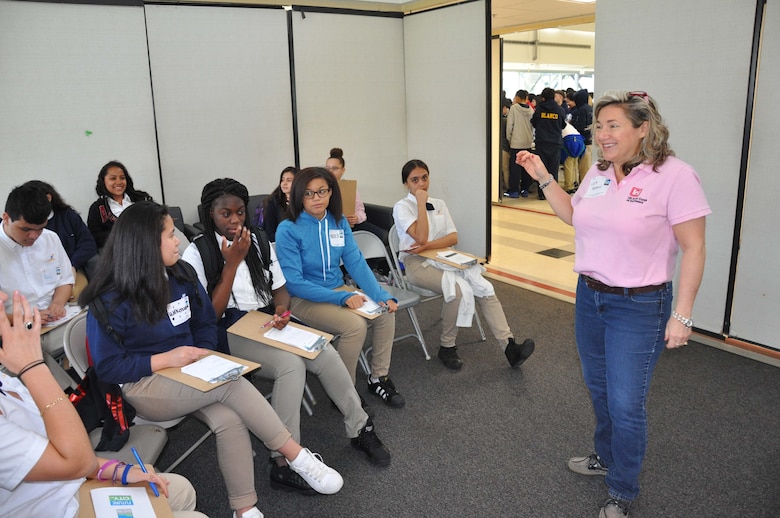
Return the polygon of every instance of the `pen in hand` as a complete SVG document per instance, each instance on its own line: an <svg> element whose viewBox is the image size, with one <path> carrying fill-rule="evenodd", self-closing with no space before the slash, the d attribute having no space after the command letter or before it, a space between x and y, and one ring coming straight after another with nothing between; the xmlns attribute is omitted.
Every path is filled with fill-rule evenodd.
<svg viewBox="0 0 780 518"><path fill-rule="evenodd" d="M276 322L276 316L275 314L273 318L261 326L261 329L264 329L272 325ZM290 310L286 311L280 315L278 315L279 319L283 319L291 315L291 314Z"/></svg>
<svg viewBox="0 0 780 518"><path fill-rule="evenodd" d="M131 450L139 465L139 466L144 473L148 473L148 472L135 447L131 447ZM160 497L158 489L155 483L149 480L149 484L152 490L156 497Z"/></svg>

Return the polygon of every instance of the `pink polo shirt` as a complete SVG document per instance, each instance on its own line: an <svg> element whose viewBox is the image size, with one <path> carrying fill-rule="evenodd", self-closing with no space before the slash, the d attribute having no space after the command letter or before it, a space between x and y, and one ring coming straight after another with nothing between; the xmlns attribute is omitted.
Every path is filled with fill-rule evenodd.
<svg viewBox="0 0 780 518"><path fill-rule="evenodd" d="M669 157L655 172L649 164L638 165L618 186L613 167L601 172L594 165L588 172L576 194L572 198L576 253L574 271L594 278L610 286L637 287L658 284L672 280L679 247L671 226L707 215L711 213L698 176L691 166L674 157Z"/></svg>

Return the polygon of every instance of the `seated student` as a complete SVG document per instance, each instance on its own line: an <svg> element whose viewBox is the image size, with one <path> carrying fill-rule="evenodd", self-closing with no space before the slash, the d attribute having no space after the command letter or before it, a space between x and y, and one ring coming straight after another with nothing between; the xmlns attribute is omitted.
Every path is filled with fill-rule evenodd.
<svg viewBox="0 0 780 518"><path fill-rule="evenodd" d="M117 161L110 161L102 167L98 175L95 190L99 197L90 207L88 213L87 225L94 238L99 249L103 248L114 223L122 212L135 202L152 199L148 193L135 189L131 178L125 166Z"/></svg>
<svg viewBox="0 0 780 518"><path fill-rule="evenodd" d="M396 299L380 287L353 238L348 222L343 216L341 195L335 176L322 167L306 168L296 176L291 191L290 218L281 223L277 231L277 254L292 298L291 311L301 320L318 329L342 336L338 341L338 350L354 384L357 363L367 335L368 324L366 319L349 310L361 307L365 301L361 295L338 289L344 286L341 262L366 295L388 310L371 321L373 332L371 372L367 380L369 391L379 397L389 406L402 407L406 403L388 376L395 328Z"/></svg>
<svg viewBox="0 0 780 518"><path fill-rule="evenodd" d="M271 242L275 242L275 236L277 228L280 222L287 218L289 203L289 194L293 180L298 171L297 168L291 166L285 168L280 175L280 179L279 184L270 195L263 200L263 217L262 226Z"/></svg>
<svg viewBox="0 0 780 518"><path fill-rule="evenodd" d="M411 160L402 167L402 182L409 191L409 195L394 205L393 215L399 238L400 258L404 264L407 277L412 283L439 293L443 292L443 279L446 270L454 269L436 261L417 255L424 250L455 246L458 241L458 234L444 201L429 197L429 171L427 165L420 160ZM456 351L457 326L470 327L473 315L473 304L469 304L471 311L464 314L461 307L464 296L463 288L470 289L479 304L487 323L507 358L512 368L518 367L533 353L535 345L533 340L527 339L521 344L516 343L508 324L500 302L496 296L492 285L481 276L482 269L479 265L468 268L474 273L460 276L457 281L455 275L451 276L452 297L446 297L442 310L442 330L438 355L446 368L459 371L463 364Z"/></svg>
<svg viewBox="0 0 780 518"><path fill-rule="evenodd" d="M57 234L45 228L52 208L44 190L32 185L24 184L13 189L7 199L0 232L0 290L10 293L17 290L29 300L32 305L40 310L43 323L48 324L66 316L66 305L71 296L75 278L69 258ZM43 346L50 366L56 371L56 375L65 374L49 360L63 355L62 342L65 326L60 325L43 336ZM7 301L4 306L7 313L11 311L11 302Z"/></svg>
<svg viewBox="0 0 780 518"><path fill-rule="evenodd" d="M78 212L65 202L51 184L37 180L32 180L25 183L39 188L43 190L51 204L52 210L46 228L54 232L58 235L69 258L74 271L83 271L88 279L90 272L90 268L97 261L97 246L92 235Z"/></svg>
<svg viewBox="0 0 780 518"><path fill-rule="evenodd" d="M346 431L354 447L364 452L370 461L382 465L390 464L390 454L376 435L373 424L361 406L361 401L342 361L334 347L326 347L313 360L258 342L228 333L224 331L249 311L258 310L275 315L274 327L282 329L289 320L290 297L285 286L285 279L273 250L262 232L253 232L245 226L247 205L249 198L247 187L231 178L213 180L203 188L201 203L209 217L204 223L205 233L187 248L182 259L193 266L202 285L206 287L219 320L221 345L232 354L262 364L259 375L274 380L272 406L295 439L300 443L300 410L307 370L318 376L327 394L344 415ZM282 456L272 454L271 483L275 486L303 492L313 492L307 483L293 473Z"/></svg>
<svg viewBox="0 0 780 518"><path fill-rule="evenodd" d="M364 204L361 200L359 192L356 190L354 215L345 216L353 231L362 230L368 231L378 236L387 246L387 231L376 225L368 221ZM337 181L341 180L346 171L343 155L343 150L340 148L331 148L329 157L326 161L326 169L336 176Z"/></svg>
<svg viewBox="0 0 780 518"><path fill-rule="evenodd" d="M79 508L78 491L85 479L111 480L114 476L121 483L154 482L167 498L176 518L195 518L206 516L194 511L196 501L195 490L186 478L173 474L144 473L139 467L96 457L80 417L42 360L40 340L41 313L17 292L13 293L13 328L4 313L0 314L0 363L11 372L17 373L16 378L0 371L0 517L51 517L76 518ZM0 301L6 303L10 297L0 291Z"/></svg>
<svg viewBox="0 0 780 518"><path fill-rule="evenodd" d="M191 266L179 260L178 239L175 235L173 221L165 207L150 201L142 201L130 206L117 221L102 254L96 274L80 297L80 304L91 306L87 321L87 334L97 376L103 381L121 384L124 397L146 418L159 421L173 419L194 413L208 424L216 436L219 467L223 475L234 517L259 518L262 514L256 507L252 446L247 429L257 436L270 450L282 452L291 467L317 492L331 494L338 492L344 483L341 476L296 442L265 399L247 379L241 377L204 392L156 373L168 367L182 367L199 359L215 347L217 331L214 309ZM101 324L93 312L95 303L102 303L109 316L107 325Z"/></svg>

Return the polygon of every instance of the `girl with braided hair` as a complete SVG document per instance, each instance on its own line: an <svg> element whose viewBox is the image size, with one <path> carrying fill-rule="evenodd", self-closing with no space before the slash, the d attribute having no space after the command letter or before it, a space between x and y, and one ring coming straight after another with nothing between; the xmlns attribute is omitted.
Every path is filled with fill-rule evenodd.
<svg viewBox="0 0 780 518"><path fill-rule="evenodd" d="M390 454L374 432L373 423L362 407L361 400L337 351L328 345L313 359L308 359L280 349L226 332L228 328L249 311L257 310L274 315L274 328L283 329L289 321L290 296L285 285L285 279L273 249L269 246L264 232L247 225L246 209L249 199L247 188L236 180L224 178L211 181L203 188L201 202L207 216L203 222L205 230L184 252L182 259L193 266L202 285L206 288L218 318L221 346L229 348L230 354L263 364L258 374L274 381L272 405L296 441L300 441L300 408L308 370L318 376L325 391L343 415L346 432L353 446L367 455L369 461L379 465L390 464ZM287 460L277 452L272 452L270 480L273 487L305 493L313 493L309 484L288 467Z"/></svg>

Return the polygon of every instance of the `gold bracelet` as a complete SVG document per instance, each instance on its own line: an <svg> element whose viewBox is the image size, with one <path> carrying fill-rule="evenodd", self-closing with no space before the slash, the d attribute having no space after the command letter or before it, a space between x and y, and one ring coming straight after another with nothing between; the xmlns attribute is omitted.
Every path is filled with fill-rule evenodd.
<svg viewBox="0 0 780 518"><path fill-rule="evenodd" d="M63 395L58 398L44 407L40 414L42 418L46 412L51 408L60 402L66 399L67 399L65 395Z"/></svg>

